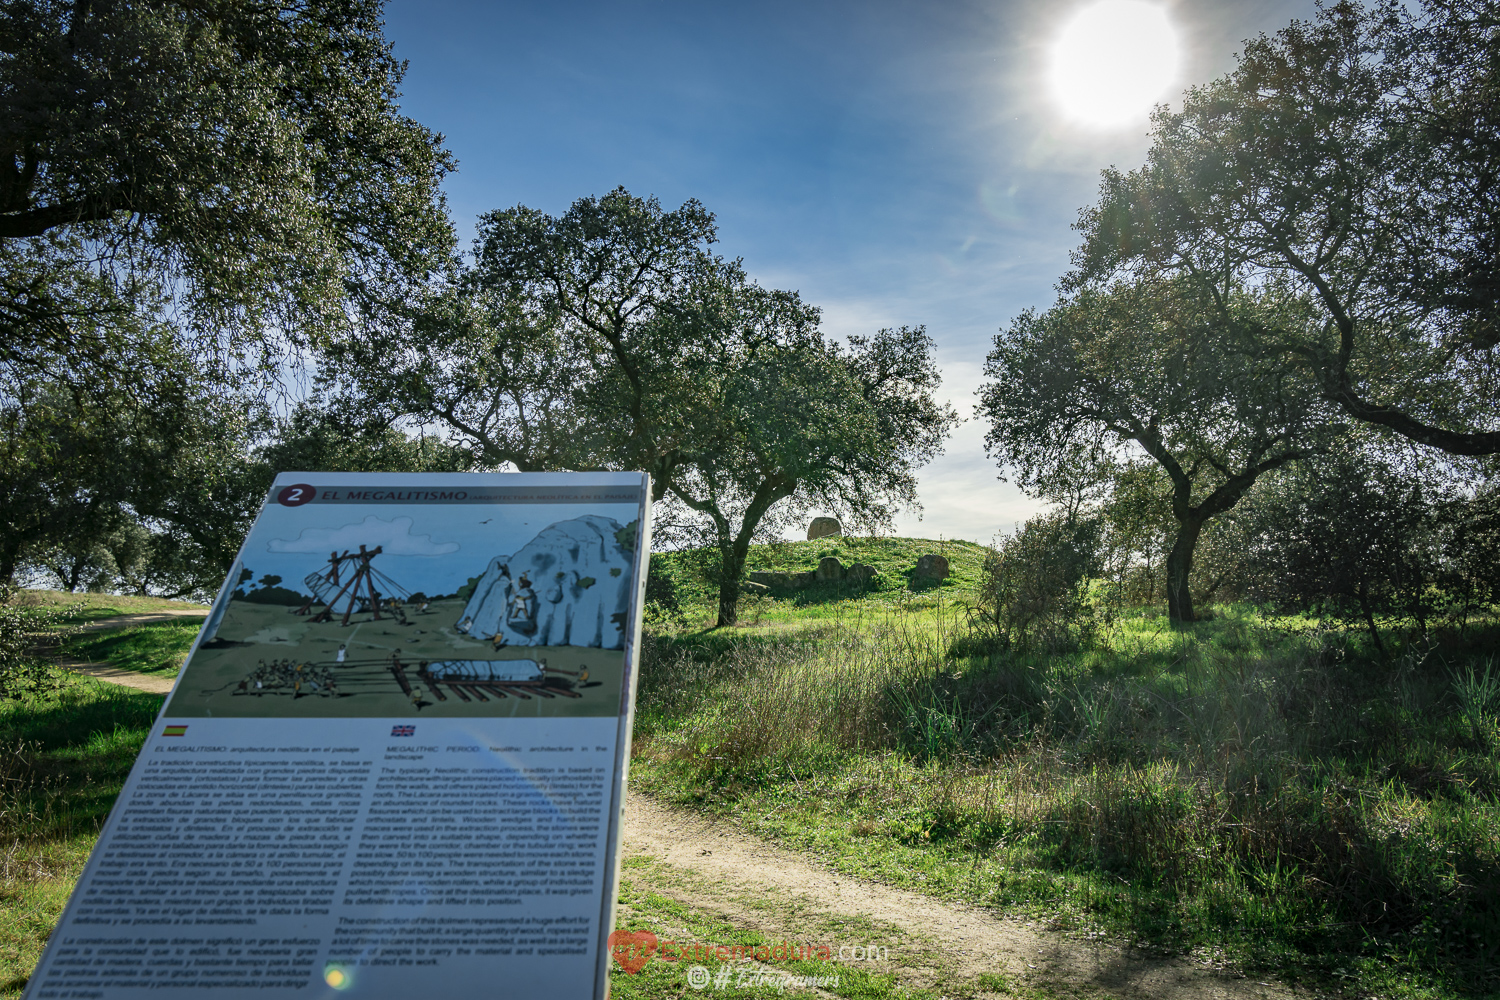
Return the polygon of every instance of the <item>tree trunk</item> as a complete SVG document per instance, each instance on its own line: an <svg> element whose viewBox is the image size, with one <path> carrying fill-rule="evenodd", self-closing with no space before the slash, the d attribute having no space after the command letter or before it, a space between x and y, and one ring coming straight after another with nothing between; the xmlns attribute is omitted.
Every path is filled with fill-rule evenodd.
<svg viewBox="0 0 1500 1000"><path fill-rule="evenodd" d="M1174 623L1193 622L1195 617L1189 582L1195 549L1203 524L1203 518L1189 518L1180 521L1177 534L1166 560L1166 580L1169 620Z"/></svg>
<svg viewBox="0 0 1500 1000"><path fill-rule="evenodd" d="M718 546L721 555L719 609L716 627L734 626L738 621L737 608L740 591L740 579L748 554L750 543L761 520L772 506L795 491L796 481L787 482L777 475L762 482L745 510L738 533L731 537L731 524L712 498L698 500L674 485L671 492L689 507L706 514L714 521Z"/></svg>
<svg viewBox="0 0 1500 1000"><path fill-rule="evenodd" d="M753 525L749 530L742 530L729 546L721 546L721 572L718 617L716 627L725 627L737 624L737 607L740 594L740 580L748 554Z"/></svg>
<svg viewBox="0 0 1500 1000"><path fill-rule="evenodd" d="M1357 594L1361 610L1377 650L1382 659L1388 659L1389 655L1379 633L1369 602L1365 585L1361 582L1357 588Z"/></svg>
<svg viewBox="0 0 1500 1000"><path fill-rule="evenodd" d="M7 544L0 552L0 584L8 584L13 583L16 566L19 558L20 542L16 541L12 544Z"/></svg>

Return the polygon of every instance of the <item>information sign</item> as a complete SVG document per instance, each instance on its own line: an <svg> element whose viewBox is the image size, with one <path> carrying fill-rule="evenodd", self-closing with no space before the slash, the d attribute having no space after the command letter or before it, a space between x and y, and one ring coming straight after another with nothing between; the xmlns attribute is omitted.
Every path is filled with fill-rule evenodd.
<svg viewBox="0 0 1500 1000"><path fill-rule="evenodd" d="M279 476L157 720L27 989L34 1000L127 1000L148 995L420 997L604 997L606 990L620 829L649 538L649 482L642 474L296 474Z"/></svg>

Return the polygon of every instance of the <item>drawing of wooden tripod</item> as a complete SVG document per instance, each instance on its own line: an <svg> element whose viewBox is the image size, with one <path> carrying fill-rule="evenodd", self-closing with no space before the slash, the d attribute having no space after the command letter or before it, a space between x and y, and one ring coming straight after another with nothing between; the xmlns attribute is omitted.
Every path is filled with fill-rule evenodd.
<svg viewBox="0 0 1500 1000"><path fill-rule="evenodd" d="M363 600L370 609L374 620L380 620L380 593L374 587L376 574L371 565L371 560L383 551L383 545L369 551L361 544L358 553L352 554L348 552L330 559L333 565L329 577L330 584L338 584L339 562L351 562L355 564L354 570L336 593L324 603L324 609L310 620L314 623L330 621L335 612L337 604L347 597L347 604L342 614L341 625L347 626L351 615ZM313 604L318 602L316 598L300 609L298 613L307 613Z"/></svg>

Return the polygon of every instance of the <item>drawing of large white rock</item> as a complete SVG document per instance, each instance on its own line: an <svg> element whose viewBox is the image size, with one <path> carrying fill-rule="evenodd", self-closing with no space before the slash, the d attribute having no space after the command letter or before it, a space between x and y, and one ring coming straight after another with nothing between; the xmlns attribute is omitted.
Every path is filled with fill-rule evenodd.
<svg viewBox="0 0 1500 1000"><path fill-rule="evenodd" d="M620 541L620 535L628 535L617 521L594 514L551 524L513 555L499 555L488 564L456 627L475 637L500 636L508 646L579 646L623 649L625 624L633 595L632 576L633 551Z"/></svg>

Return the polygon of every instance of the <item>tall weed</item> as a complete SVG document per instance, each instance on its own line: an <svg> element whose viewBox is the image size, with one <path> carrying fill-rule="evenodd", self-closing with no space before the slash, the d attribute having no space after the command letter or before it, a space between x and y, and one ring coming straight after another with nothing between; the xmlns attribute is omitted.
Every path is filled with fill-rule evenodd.
<svg viewBox="0 0 1500 1000"><path fill-rule="evenodd" d="M1363 639L1338 631L1271 628L1252 613L1230 608L1188 630L1170 630L1146 615L1119 622L1105 647L1055 654L1012 651L953 658L944 634L875 623L721 646L710 655L667 642L651 646L643 665L637 754L693 798L802 802L855 831L883 831L893 842L963 853L991 870L1048 872L1098 885L1128 886L1138 901L1124 918L1114 891L1067 904L1134 922L1138 933L1180 936L1188 926L1229 939L1270 942L1311 956L1332 947L1398 949L1405 962L1471 986L1488 976L1481 941L1500 940L1500 771L1495 742L1474 741L1500 710L1500 675L1490 660L1454 673L1433 648L1394 658L1370 655ZM1014 879L996 873L989 902L1001 903Z"/></svg>

